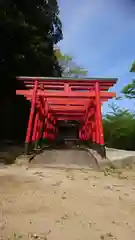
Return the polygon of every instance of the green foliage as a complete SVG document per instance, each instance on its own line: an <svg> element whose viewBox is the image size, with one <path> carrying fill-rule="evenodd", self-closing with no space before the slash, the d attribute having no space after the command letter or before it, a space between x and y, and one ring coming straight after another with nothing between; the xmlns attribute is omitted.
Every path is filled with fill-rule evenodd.
<svg viewBox="0 0 135 240"><path fill-rule="evenodd" d="M133 81L127 85L123 88L121 92L123 93L126 98L130 99L134 99L135 97L135 80L131 80Z"/></svg>
<svg viewBox="0 0 135 240"><path fill-rule="evenodd" d="M16 97L15 92L16 88L24 88L23 82L17 82L15 77L19 75L26 76L61 76L61 69L55 55L53 46L62 39L62 26L59 17L59 9L56 0L2 0L0 3L0 47L1 45L0 54L0 77L1 81L0 94L1 116L0 123L0 138L4 139L21 139L25 136L29 111L29 106L23 97Z"/></svg>
<svg viewBox="0 0 135 240"><path fill-rule="evenodd" d="M88 71L83 68L82 68L74 63L72 57L68 55L63 55L59 49L57 49L59 48L55 49L55 53L61 67L62 73L63 76L66 77L78 78L79 77L86 77L88 73Z"/></svg>
<svg viewBox="0 0 135 240"><path fill-rule="evenodd" d="M105 142L108 147L116 148L120 149L135 150L135 144L134 146L135 136L135 113L133 113L126 109L121 109L116 105L112 105L110 106L111 112L105 115L103 119L104 132L105 136Z"/></svg>
<svg viewBox="0 0 135 240"><path fill-rule="evenodd" d="M49 1L41 0L25 0L21 1L13 0L6 0L1 2L0 7L0 28L1 36L0 40L1 48L1 56L0 54L1 60L0 72L5 78L6 74L8 77L19 75L60 75L60 69L56 58L53 49L53 44L55 44L62 39L62 29L61 23L59 19L59 11L58 6L56 0L47 0Z"/></svg>
<svg viewBox="0 0 135 240"><path fill-rule="evenodd" d="M129 99L135 99L135 80L132 80L132 82L128 84L122 89L121 93L124 94L125 97ZM134 61L130 70L130 72L135 72L135 61Z"/></svg>
<svg viewBox="0 0 135 240"><path fill-rule="evenodd" d="M135 60L132 64L130 71L131 72L135 72Z"/></svg>

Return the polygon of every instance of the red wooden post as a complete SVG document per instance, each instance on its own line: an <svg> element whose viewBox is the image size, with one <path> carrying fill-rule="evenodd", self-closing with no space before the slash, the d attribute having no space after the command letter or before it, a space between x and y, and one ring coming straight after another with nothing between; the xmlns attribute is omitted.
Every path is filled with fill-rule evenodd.
<svg viewBox="0 0 135 240"><path fill-rule="evenodd" d="M100 144L99 135L99 124L97 111L96 109L95 115L96 119L95 120L95 127L96 139L96 143L99 144Z"/></svg>
<svg viewBox="0 0 135 240"><path fill-rule="evenodd" d="M38 124L36 136L36 149L38 147L40 138L41 136L41 132L42 122L41 117L39 114Z"/></svg>
<svg viewBox="0 0 135 240"><path fill-rule="evenodd" d="M25 144L25 152L28 153L29 151L29 145L31 142L32 126L34 116L36 104L36 96L38 85L38 83L36 79L35 82L34 86L32 99L31 103L31 107L30 112L28 124L26 135Z"/></svg>
<svg viewBox="0 0 135 240"><path fill-rule="evenodd" d="M70 90L69 83L65 83L64 86L64 90L67 94Z"/></svg>
<svg viewBox="0 0 135 240"><path fill-rule="evenodd" d="M98 136L97 141L98 139L97 144L99 140L99 144L101 145L104 145L104 137L103 130L102 119L101 106L100 93L100 89L99 82L96 82L95 86L96 100L96 108L97 112L96 110L97 125L97 129L99 133L99 135L97 132L97 138Z"/></svg>
<svg viewBox="0 0 135 240"><path fill-rule="evenodd" d="M32 142L35 143L36 141L37 128L38 124L39 112L37 111L36 113L34 125L33 133L32 138Z"/></svg>
<svg viewBox="0 0 135 240"><path fill-rule="evenodd" d="M40 137L41 135L42 139L45 139L47 137L47 133L46 130L47 130L46 126L47 120L48 108L48 104L46 98L43 97L39 100L41 100L42 110L42 125L41 123L42 127L42 131Z"/></svg>
<svg viewBox="0 0 135 240"><path fill-rule="evenodd" d="M92 142L95 143L96 143L96 133L95 129L96 125L95 122L92 122Z"/></svg>
<svg viewBox="0 0 135 240"><path fill-rule="evenodd" d="M35 136L35 147L37 150L38 143L39 137L38 139L39 135L40 123L40 117L39 108L38 111L38 115L37 124Z"/></svg>
<svg viewBox="0 0 135 240"><path fill-rule="evenodd" d="M38 111L40 111L38 122L38 126L37 137L37 143L38 145L38 141L41 139L42 135L43 122L44 118L43 120L44 116L44 110L42 106L41 99L42 101L42 96L39 100L39 106Z"/></svg>
<svg viewBox="0 0 135 240"><path fill-rule="evenodd" d="M44 126L43 139L46 139L47 137L47 123L48 119L47 121L47 115L44 120Z"/></svg>

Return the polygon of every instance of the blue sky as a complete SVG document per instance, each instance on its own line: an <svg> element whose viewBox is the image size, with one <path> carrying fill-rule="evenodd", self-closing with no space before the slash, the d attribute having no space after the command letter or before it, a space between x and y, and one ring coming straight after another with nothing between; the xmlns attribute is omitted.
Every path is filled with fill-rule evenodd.
<svg viewBox="0 0 135 240"><path fill-rule="evenodd" d="M61 49L64 54L68 54L73 56L74 62L88 70L88 77L118 77L118 83L111 89L119 94L120 90L129 82L135 77L135 73L129 73L129 70L133 61L135 58L135 1L133 0L63 0L58 0L59 5L60 9L60 16L63 26L63 32L64 38L59 44ZM123 101L118 101L118 104L123 107L129 108L131 109L135 107L133 102L125 100L121 100ZM103 110L104 112L108 111L108 104L109 102L104 104Z"/></svg>

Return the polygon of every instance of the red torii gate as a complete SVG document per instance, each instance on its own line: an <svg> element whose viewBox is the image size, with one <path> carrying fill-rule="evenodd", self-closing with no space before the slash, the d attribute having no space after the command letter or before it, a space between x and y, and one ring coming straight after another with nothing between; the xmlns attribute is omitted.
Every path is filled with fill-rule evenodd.
<svg viewBox="0 0 135 240"><path fill-rule="evenodd" d="M27 151L28 153L29 145L36 142L40 139L44 139L55 140L58 135L57 121L62 120L76 120L80 122L79 137L80 141L89 141L104 148L104 135L103 131L102 120L101 105L106 101L116 96L115 92L107 92L118 80L113 78L107 79L90 78L80 79L60 78L38 77L17 77L17 79L23 81L27 90L16 90L16 95L23 95L27 100L31 101L31 106L28 125L25 142Z"/></svg>

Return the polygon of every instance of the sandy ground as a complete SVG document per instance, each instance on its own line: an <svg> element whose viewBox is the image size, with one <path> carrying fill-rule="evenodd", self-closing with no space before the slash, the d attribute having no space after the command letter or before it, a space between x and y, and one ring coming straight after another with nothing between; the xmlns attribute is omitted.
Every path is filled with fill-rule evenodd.
<svg viewBox="0 0 135 240"><path fill-rule="evenodd" d="M35 167L35 165L49 167L47 166L54 167L59 167L74 168L84 168L84 167L97 169L97 165L94 158L93 157L88 151L79 149L62 149L58 150L52 149L54 150L46 150L36 156L35 157L31 162Z"/></svg>
<svg viewBox="0 0 135 240"><path fill-rule="evenodd" d="M84 170L65 170L41 168L31 168L13 166L5 168L1 167L0 172L0 239L39 239L52 240L56 239L75 240L115 240L130 240L135 239L135 172L130 169L123 171L110 171L100 172Z"/></svg>

